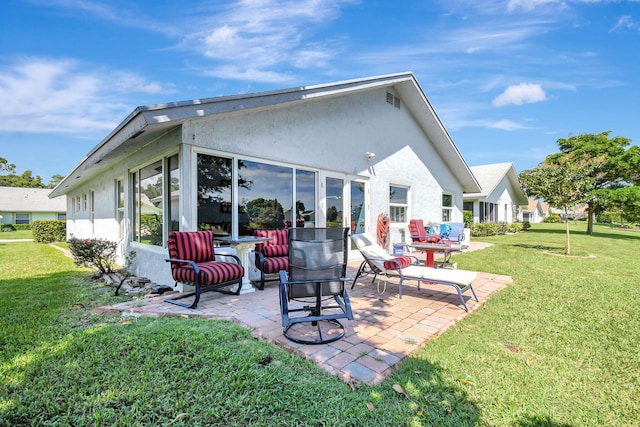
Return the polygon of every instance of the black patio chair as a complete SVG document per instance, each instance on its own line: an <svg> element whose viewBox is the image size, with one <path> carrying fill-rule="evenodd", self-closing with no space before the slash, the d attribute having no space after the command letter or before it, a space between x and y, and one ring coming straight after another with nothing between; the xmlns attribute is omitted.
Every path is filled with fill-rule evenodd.
<svg viewBox="0 0 640 427"><path fill-rule="evenodd" d="M284 336L291 341L303 344L322 344L336 341L344 337L345 329L338 319L354 319L348 295L345 288L345 283L354 280L346 274L348 253L347 244L348 228L295 228L289 230L289 264L288 271L280 270L280 300L282 324L284 328ZM293 313L302 313L307 315L295 316Z"/></svg>

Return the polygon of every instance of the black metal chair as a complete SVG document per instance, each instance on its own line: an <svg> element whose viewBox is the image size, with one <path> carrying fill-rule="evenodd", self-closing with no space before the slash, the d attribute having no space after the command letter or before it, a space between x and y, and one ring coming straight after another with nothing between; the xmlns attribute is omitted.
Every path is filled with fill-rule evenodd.
<svg viewBox="0 0 640 427"><path fill-rule="evenodd" d="M338 319L354 319L348 295L345 288L345 283L354 280L346 274L348 253L347 244L348 228L295 228L289 230L289 271L280 270L280 300L282 324L284 328L284 336L291 341L303 344L320 344L333 342L343 338L345 331ZM300 312L308 315L296 316L291 314Z"/></svg>

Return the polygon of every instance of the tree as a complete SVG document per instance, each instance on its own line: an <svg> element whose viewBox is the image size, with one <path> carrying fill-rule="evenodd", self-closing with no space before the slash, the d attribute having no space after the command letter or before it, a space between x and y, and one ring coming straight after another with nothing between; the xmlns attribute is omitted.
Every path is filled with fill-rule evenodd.
<svg viewBox="0 0 640 427"><path fill-rule="evenodd" d="M15 171L15 164L9 164L7 160L5 158L1 157L0 158L0 171L5 171L10 173L14 173Z"/></svg>
<svg viewBox="0 0 640 427"><path fill-rule="evenodd" d="M593 173L597 167L598 159L580 158L573 156L567 156L559 157L552 155L534 169L522 171L519 176L521 184L527 196L542 199L554 206L561 208L565 211L565 227L566 231L565 254L569 256L571 252L569 222L569 211L574 205L584 202L586 195L592 190L594 183Z"/></svg>
<svg viewBox="0 0 640 427"><path fill-rule="evenodd" d="M557 141L561 152L548 156L546 161L554 163L568 158L578 162L585 158L597 160L594 164L589 176L592 181L592 186L588 189L584 199L588 206L587 234L593 234L593 217L605 207L603 196L606 196L607 190L613 190L634 183L640 182L640 147L634 146L627 148L630 144L630 139L623 137L609 138L611 131L595 134L582 134Z"/></svg>
<svg viewBox="0 0 640 427"><path fill-rule="evenodd" d="M620 224L624 226L625 221L631 223L640 223L640 186L627 186L611 190L607 190L603 195L602 199L604 200L603 204L607 211L620 217Z"/></svg>
<svg viewBox="0 0 640 427"><path fill-rule="evenodd" d="M28 170L19 175L14 173L10 173L7 175L0 175L0 186L13 187L36 188L47 188L47 185L43 183L42 178L39 176L32 177L32 171Z"/></svg>

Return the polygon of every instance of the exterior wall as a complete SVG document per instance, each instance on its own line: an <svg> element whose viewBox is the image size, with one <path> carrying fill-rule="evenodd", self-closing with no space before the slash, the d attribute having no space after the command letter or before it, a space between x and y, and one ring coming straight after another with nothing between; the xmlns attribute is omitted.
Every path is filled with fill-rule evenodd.
<svg viewBox="0 0 640 427"><path fill-rule="evenodd" d="M193 142L193 147L202 147L256 158L290 163L306 167L369 178L369 207L366 220L370 231L374 231L378 213L389 211L389 184L411 187L408 218L421 218L429 222L441 222L441 194L445 192L454 195L453 221L462 221L462 188L404 105L399 109L386 102L386 88L304 104L192 121L183 127L183 140ZM392 224L392 241L399 240L398 228L406 224ZM370 161L365 158L365 152L375 152L375 157Z"/></svg>
<svg viewBox="0 0 640 427"><path fill-rule="evenodd" d="M58 220L58 212L10 212L0 211L0 216L2 216L1 224L15 224L16 213L23 214L28 214L29 216L30 223L34 221L41 220Z"/></svg>
<svg viewBox="0 0 640 427"><path fill-rule="evenodd" d="M67 194L68 206L68 234L78 237L99 237L117 241L119 237L119 226L116 220L116 201L115 180L124 178L126 186L125 199L126 224L120 263L129 249L136 251L136 273L161 284L173 285L169 264L164 261L167 256L166 248L132 242L131 217L133 213L130 172L168 155L180 153L180 220L182 230L195 230L197 219L195 153L206 152L285 164L317 170L321 178L324 172L365 180L368 184L366 219L368 231L374 233L378 214L389 211L389 184L411 187L407 219L421 218L428 222L439 222L442 214L442 192L452 194L454 199L452 221L462 221L462 188L404 105L399 109L386 102L386 90L382 89L307 102L293 106L275 107L257 111L242 111L188 121L111 169L89 180L81 187ZM74 212L73 199L91 191L95 194L95 215L92 223L89 209ZM401 228L408 228L405 223L391 225L391 242L399 241ZM324 185L320 182L317 189L317 209L321 210ZM370 162L364 152L376 153Z"/></svg>

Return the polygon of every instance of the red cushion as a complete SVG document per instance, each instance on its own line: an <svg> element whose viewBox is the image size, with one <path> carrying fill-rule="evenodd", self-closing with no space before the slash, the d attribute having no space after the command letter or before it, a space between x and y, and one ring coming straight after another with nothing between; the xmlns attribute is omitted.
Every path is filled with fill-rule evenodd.
<svg viewBox="0 0 640 427"><path fill-rule="evenodd" d="M425 240L427 244L428 243L442 243L442 240L440 236L439 235L431 234L429 235L427 235Z"/></svg>
<svg viewBox="0 0 640 427"><path fill-rule="evenodd" d="M197 263L200 270L200 284L204 286L221 283L229 281L238 280L244 276L244 269L241 265L225 262L211 261L213 262ZM185 264L173 269L173 280L195 283L195 271L191 265Z"/></svg>
<svg viewBox="0 0 640 427"><path fill-rule="evenodd" d="M269 246L288 245L288 231L285 229L281 230L254 230L254 236L259 237L269 238L273 240L263 242L256 245L256 250L262 252L264 247Z"/></svg>
<svg viewBox="0 0 640 427"><path fill-rule="evenodd" d="M212 231L184 232L179 232L173 231L169 233L167 245L170 258L175 259L181 259L193 261L197 263L215 260L214 251L214 235ZM178 267L176 263L172 263L172 268Z"/></svg>
<svg viewBox="0 0 640 427"><path fill-rule="evenodd" d="M412 257L406 256L400 256L402 257L397 257L392 260L394 261L385 261L383 266L387 269L396 269L408 267L408 266L412 265L414 259Z"/></svg>
<svg viewBox="0 0 640 427"><path fill-rule="evenodd" d="M268 257L264 258L264 262L261 270L265 273L275 273L281 270L288 270L288 257ZM258 264L257 266L259 269L260 267Z"/></svg>
<svg viewBox="0 0 640 427"><path fill-rule="evenodd" d="M265 257L277 257L288 256L288 245L266 245L262 247L262 252Z"/></svg>

